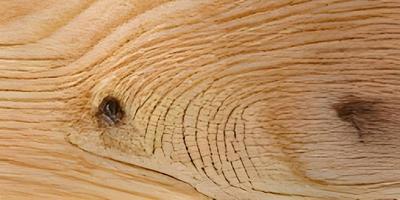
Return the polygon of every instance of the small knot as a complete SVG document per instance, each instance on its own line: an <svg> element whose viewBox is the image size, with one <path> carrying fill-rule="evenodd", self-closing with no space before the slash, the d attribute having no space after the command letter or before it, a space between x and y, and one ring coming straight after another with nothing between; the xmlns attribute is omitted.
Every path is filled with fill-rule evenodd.
<svg viewBox="0 0 400 200"><path fill-rule="evenodd" d="M114 97L108 96L103 99L98 108L97 116L103 121L107 123L108 125L112 126L117 124L122 120L124 113L121 107L119 101Z"/></svg>
<svg viewBox="0 0 400 200"><path fill-rule="evenodd" d="M366 101L362 100L352 100L335 105L334 107L337 113L337 115L341 120L350 123L357 131L360 138L366 134L372 134L376 128L379 123L380 118L377 106L377 102Z"/></svg>

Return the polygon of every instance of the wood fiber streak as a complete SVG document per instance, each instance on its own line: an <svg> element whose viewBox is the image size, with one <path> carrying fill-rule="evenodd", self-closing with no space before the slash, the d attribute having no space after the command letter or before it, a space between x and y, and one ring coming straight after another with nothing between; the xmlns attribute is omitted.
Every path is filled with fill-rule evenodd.
<svg viewBox="0 0 400 200"><path fill-rule="evenodd" d="M4 0L0 4L0 200L17 199L144 199L291 200L322 199L361 200L400 199L400 95L400 2L396 0L326 0L322 1L224 0L151 0L147 1L127 0L76 0L70 1L48 0L44 1ZM108 108L104 107L109 100L117 103Z"/></svg>

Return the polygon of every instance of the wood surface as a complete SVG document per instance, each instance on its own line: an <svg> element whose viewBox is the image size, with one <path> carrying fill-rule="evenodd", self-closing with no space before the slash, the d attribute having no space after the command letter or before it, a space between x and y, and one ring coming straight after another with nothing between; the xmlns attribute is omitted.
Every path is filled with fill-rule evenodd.
<svg viewBox="0 0 400 200"><path fill-rule="evenodd" d="M0 200L39 199L144 199L293 200L392 200L400 198L400 0L174 0L96 0L0 0Z"/></svg>

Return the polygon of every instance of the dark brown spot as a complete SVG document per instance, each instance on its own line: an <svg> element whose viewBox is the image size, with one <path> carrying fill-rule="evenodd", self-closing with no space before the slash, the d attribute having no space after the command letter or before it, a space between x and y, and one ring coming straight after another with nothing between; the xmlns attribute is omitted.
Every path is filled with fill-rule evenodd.
<svg viewBox="0 0 400 200"><path fill-rule="evenodd" d="M117 124L122 120L124 113L120 104L118 100L114 97L109 96L105 98L104 98L100 104L98 109L97 116L104 122L108 125L112 126Z"/></svg>
<svg viewBox="0 0 400 200"><path fill-rule="evenodd" d="M377 108L378 102L373 102L362 100L350 100L352 101L347 101L343 103L338 104L334 106L338 116L341 120L349 123L356 129L359 136L361 137L365 135L370 133L376 126L376 120L374 119L379 119L379 113Z"/></svg>

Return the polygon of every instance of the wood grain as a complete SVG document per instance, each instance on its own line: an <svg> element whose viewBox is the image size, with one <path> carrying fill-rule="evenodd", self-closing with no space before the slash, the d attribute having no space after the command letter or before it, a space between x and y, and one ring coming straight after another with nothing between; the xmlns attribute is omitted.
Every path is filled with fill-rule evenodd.
<svg viewBox="0 0 400 200"><path fill-rule="evenodd" d="M0 7L0 199L219 199L273 199L290 200L321 199L368 200L400 199L400 118L400 2L396 0L334 0L312 1L226 0L204 1L182 0L171 1L101 0L42 1L2 0ZM105 108L104 99L115 99L121 108Z"/></svg>

